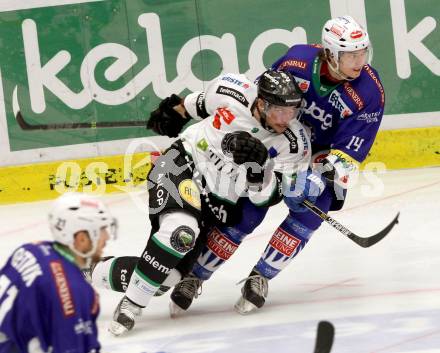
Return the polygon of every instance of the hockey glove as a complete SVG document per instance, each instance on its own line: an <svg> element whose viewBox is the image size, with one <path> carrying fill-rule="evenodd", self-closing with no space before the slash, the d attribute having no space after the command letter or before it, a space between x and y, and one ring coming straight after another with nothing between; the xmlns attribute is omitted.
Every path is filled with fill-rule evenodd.
<svg viewBox="0 0 440 353"><path fill-rule="evenodd" d="M247 170L247 180L250 186L261 186L264 178L264 165L268 157L268 152L266 146L258 139L252 136L248 132L242 131L238 131L233 133L228 133L224 138L222 142L222 147L226 154L229 153L232 155L234 163L239 165L246 164Z"/></svg>
<svg viewBox="0 0 440 353"><path fill-rule="evenodd" d="M335 184L342 188L342 189L346 189L348 185L348 181L350 173L354 171L357 167L354 162L348 161L341 157L334 154L329 154L319 163L316 164L315 170L323 176L328 186L332 186Z"/></svg>
<svg viewBox="0 0 440 353"><path fill-rule="evenodd" d="M169 137L177 137L180 132L185 124L190 120L189 116L184 117L178 112L173 108L178 105L181 104L182 100L178 95L172 94L171 96L166 98L161 101L158 108L151 113L147 124L147 128L152 130L160 135L165 135Z"/></svg>
<svg viewBox="0 0 440 353"><path fill-rule="evenodd" d="M302 205L303 200L307 200L313 203L315 203L319 195L321 195L325 188L325 183L321 175L309 169L307 170L298 172L290 187L284 197L284 201L289 208L291 210L295 212L304 212L308 209Z"/></svg>

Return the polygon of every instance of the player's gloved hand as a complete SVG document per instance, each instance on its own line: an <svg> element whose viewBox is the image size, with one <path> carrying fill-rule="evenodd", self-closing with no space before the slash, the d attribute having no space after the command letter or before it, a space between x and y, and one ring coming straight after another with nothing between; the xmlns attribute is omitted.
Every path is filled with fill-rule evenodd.
<svg viewBox="0 0 440 353"><path fill-rule="evenodd" d="M321 195L325 188L325 182L320 174L319 174L310 169L298 172L296 176L286 193L285 192L284 201L289 208L291 210L295 212L304 212L308 209L302 205L303 200L307 200L313 203L315 203L319 195Z"/></svg>
<svg viewBox="0 0 440 353"><path fill-rule="evenodd" d="M316 164L315 170L322 175L328 186L332 186L335 184L343 189L347 189L348 185L349 175L356 167L353 163L346 160L338 156L333 154L329 154L319 163Z"/></svg>
<svg viewBox="0 0 440 353"><path fill-rule="evenodd" d="M232 155L234 163L239 165L246 164L247 170L247 179L249 186L254 186L259 187L263 184L264 176L264 165L268 157L268 152L266 146L258 139L254 137L247 132L243 131L238 131L233 133L229 133L223 138L222 145L224 151L228 152Z"/></svg>
<svg viewBox="0 0 440 353"><path fill-rule="evenodd" d="M181 104L182 100L183 99L173 93L171 96L166 98L161 101L158 108L151 113L147 124L147 128L152 130L160 135L165 135L169 137L177 137L180 132L185 124L190 120L189 117L185 117L174 109L174 107Z"/></svg>

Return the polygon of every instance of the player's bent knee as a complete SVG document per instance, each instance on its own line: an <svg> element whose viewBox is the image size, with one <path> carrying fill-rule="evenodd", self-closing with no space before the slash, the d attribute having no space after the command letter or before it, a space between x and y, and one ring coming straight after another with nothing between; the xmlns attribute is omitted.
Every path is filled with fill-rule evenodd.
<svg viewBox="0 0 440 353"><path fill-rule="evenodd" d="M156 239L160 241L163 245L180 253L185 254L194 247L195 241L200 232L197 219L195 217L188 213L180 211L172 212L160 216L160 224L158 232L154 235Z"/></svg>

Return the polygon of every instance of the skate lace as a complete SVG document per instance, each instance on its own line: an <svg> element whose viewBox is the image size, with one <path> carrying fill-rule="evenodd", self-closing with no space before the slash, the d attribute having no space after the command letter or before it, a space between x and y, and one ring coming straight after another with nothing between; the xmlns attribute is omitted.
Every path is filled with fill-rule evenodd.
<svg viewBox="0 0 440 353"><path fill-rule="evenodd" d="M236 283L238 285L244 282L245 282L245 286L248 286L251 290L257 294L266 298L268 294L268 279L263 276L259 274L255 274L243 279Z"/></svg>
<svg viewBox="0 0 440 353"><path fill-rule="evenodd" d="M176 290L177 290L186 297L189 298L196 298L200 295L202 294L202 280L194 276L190 276L183 278L176 286Z"/></svg>

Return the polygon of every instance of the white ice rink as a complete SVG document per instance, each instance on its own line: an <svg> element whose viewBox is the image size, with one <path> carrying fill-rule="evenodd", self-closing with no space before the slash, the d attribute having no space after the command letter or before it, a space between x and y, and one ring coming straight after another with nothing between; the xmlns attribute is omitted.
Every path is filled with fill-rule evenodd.
<svg viewBox="0 0 440 353"><path fill-rule="evenodd" d="M400 222L383 241L368 249L363 249L326 224L317 231L303 252L277 277L269 283L269 296L263 309L249 316L241 316L234 312L233 305L240 293L240 287L235 284L247 275L259 257L272 233L288 212L283 204L272 208L261 226L245 240L234 256L203 287L203 294L196 300L184 317L170 320L168 313L168 295L153 300L132 332L121 338L114 338L106 331L113 311L122 294L101 290L100 338L104 352L136 353L271 352L312 353L317 322L324 319L335 324L336 336L332 353L440 353L440 168L425 169L390 172L380 175L384 188L363 176L351 192L343 211L331 214L341 223L361 236L368 236L380 230L400 211ZM20 243L49 238L46 218L49 202L38 202L27 204L0 207L0 266L4 263L7 257ZM119 238L107 247L106 254L119 255L139 255L144 248L149 230L149 222L140 198L146 195L116 194L104 197L120 223Z"/></svg>

